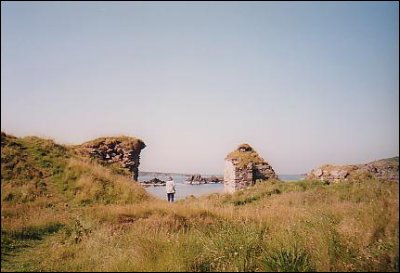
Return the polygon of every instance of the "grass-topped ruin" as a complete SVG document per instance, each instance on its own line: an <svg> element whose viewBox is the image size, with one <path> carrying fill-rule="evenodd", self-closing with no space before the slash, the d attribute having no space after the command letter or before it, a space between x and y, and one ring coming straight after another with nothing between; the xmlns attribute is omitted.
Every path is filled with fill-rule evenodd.
<svg viewBox="0 0 400 273"><path fill-rule="evenodd" d="M254 185L257 179L265 180L272 179L277 179L277 176L274 171L272 167L261 157L258 154L249 144L240 144L236 150L228 154L225 160L224 178L225 192L233 192L238 189L242 189L250 185Z"/></svg>

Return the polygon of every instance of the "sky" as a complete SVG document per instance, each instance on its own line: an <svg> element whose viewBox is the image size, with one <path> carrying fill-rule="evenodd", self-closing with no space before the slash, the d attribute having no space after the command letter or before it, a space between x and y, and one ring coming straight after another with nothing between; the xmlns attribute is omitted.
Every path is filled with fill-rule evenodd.
<svg viewBox="0 0 400 273"><path fill-rule="evenodd" d="M140 138L148 145L142 152L140 170L151 171L214 174L223 174L224 157L242 143L249 143L280 175L305 173L323 164L356 164L399 155L399 4L395 2L70 2L13 2L1 1L1 131L20 137L32 135L53 139L60 144L78 144L102 136L128 135Z"/></svg>

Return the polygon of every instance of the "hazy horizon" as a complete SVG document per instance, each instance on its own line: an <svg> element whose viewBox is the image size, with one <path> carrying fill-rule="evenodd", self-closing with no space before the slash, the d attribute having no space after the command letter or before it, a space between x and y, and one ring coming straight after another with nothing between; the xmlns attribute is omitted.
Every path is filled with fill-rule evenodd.
<svg viewBox="0 0 400 273"><path fill-rule="evenodd" d="M140 2L3 2L1 13L1 131L17 136L34 135L53 139L60 144L78 144L102 136L126 135L140 138L148 145L141 153L140 171L215 174L223 173L224 157L242 143L248 143L280 174L300 174L324 164L352 164L363 163L399 155L399 4L395 2Z"/></svg>

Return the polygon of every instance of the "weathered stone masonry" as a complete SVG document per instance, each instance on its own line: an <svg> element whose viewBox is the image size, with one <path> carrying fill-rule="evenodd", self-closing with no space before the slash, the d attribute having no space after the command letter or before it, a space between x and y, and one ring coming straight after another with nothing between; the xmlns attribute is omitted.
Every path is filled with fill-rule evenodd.
<svg viewBox="0 0 400 273"><path fill-rule="evenodd" d="M142 140L130 137L109 137L105 138L100 138L83 144L82 146L90 156L106 163L119 163L123 168L127 168L132 174L133 180L137 180L139 171L140 159L140 153L146 146Z"/></svg>
<svg viewBox="0 0 400 273"><path fill-rule="evenodd" d="M241 144L236 150L232 152L225 158L224 179L224 191L228 193L232 193L237 190L242 189L255 184L258 179L266 180L271 179L278 179L278 178L271 166L262 158L257 154L250 145L246 144Z"/></svg>

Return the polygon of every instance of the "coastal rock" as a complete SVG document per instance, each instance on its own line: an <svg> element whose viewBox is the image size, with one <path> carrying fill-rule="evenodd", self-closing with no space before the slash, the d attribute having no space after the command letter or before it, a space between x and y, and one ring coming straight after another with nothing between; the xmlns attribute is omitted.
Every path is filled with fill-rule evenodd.
<svg viewBox="0 0 400 273"><path fill-rule="evenodd" d="M204 178L199 174L194 174L190 176L187 176L189 177L185 180L190 183L188 184L192 184L207 183L206 178Z"/></svg>
<svg viewBox="0 0 400 273"><path fill-rule="evenodd" d="M395 157L386 159L370 162L371 163L352 165L326 165L322 166L318 169L312 170L308 173L306 179L314 180L313 179L324 181L329 184L330 183L336 183L340 182L349 181L361 180L371 178L393 181L399 181L399 157Z"/></svg>
<svg viewBox="0 0 400 273"><path fill-rule="evenodd" d="M223 177L212 176L210 177L203 177L199 174L194 174L187 177L186 182L189 184L198 184L217 183L222 183L223 179Z"/></svg>
<svg viewBox="0 0 400 273"><path fill-rule="evenodd" d="M231 193L239 189L242 189L254 184L258 180L279 179L272 167L262 158L258 154L249 144L240 144L236 150L227 155L225 159L224 178L224 191Z"/></svg>
<svg viewBox="0 0 400 273"><path fill-rule="evenodd" d="M330 174L333 178L334 179L345 179L349 174L350 173L346 170L332 170L330 173Z"/></svg>
<svg viewBox="0 0 400 273"><path fill-rule="evenodd" d="M315 177L321 177L323 173L322 169L316 169L318 170L313 170L313 172L312 172Z"/></svg>
<svg viewBox="0 0 400 273"><path fill-rule="evenodd" d="M164 186L166 185L166 181L161 180L157 178L154 178L148 181L144 181L140 182L141 185L146 186Z"/></svg>
<svg viewBox="0 0 400 273"><path fill-rule="evenodd" d="M139 169L138 168L140 164L140 153L146 146L142 140L132 137L120 136L122 137L105 137L96 139L82 144L77 150L81 153L87 154L91 157L99 161L103 164L110 164L117 163L123 168L127 169L131 173L133 180L137 181Z"/></svg>
<svg viewBox="0 0 400 273"><path fill-rule="evenodd" d="M212 176L208 178L207 177L207 182L210 183L222 183L223 181L223 177L216 176Z"/></svg>

